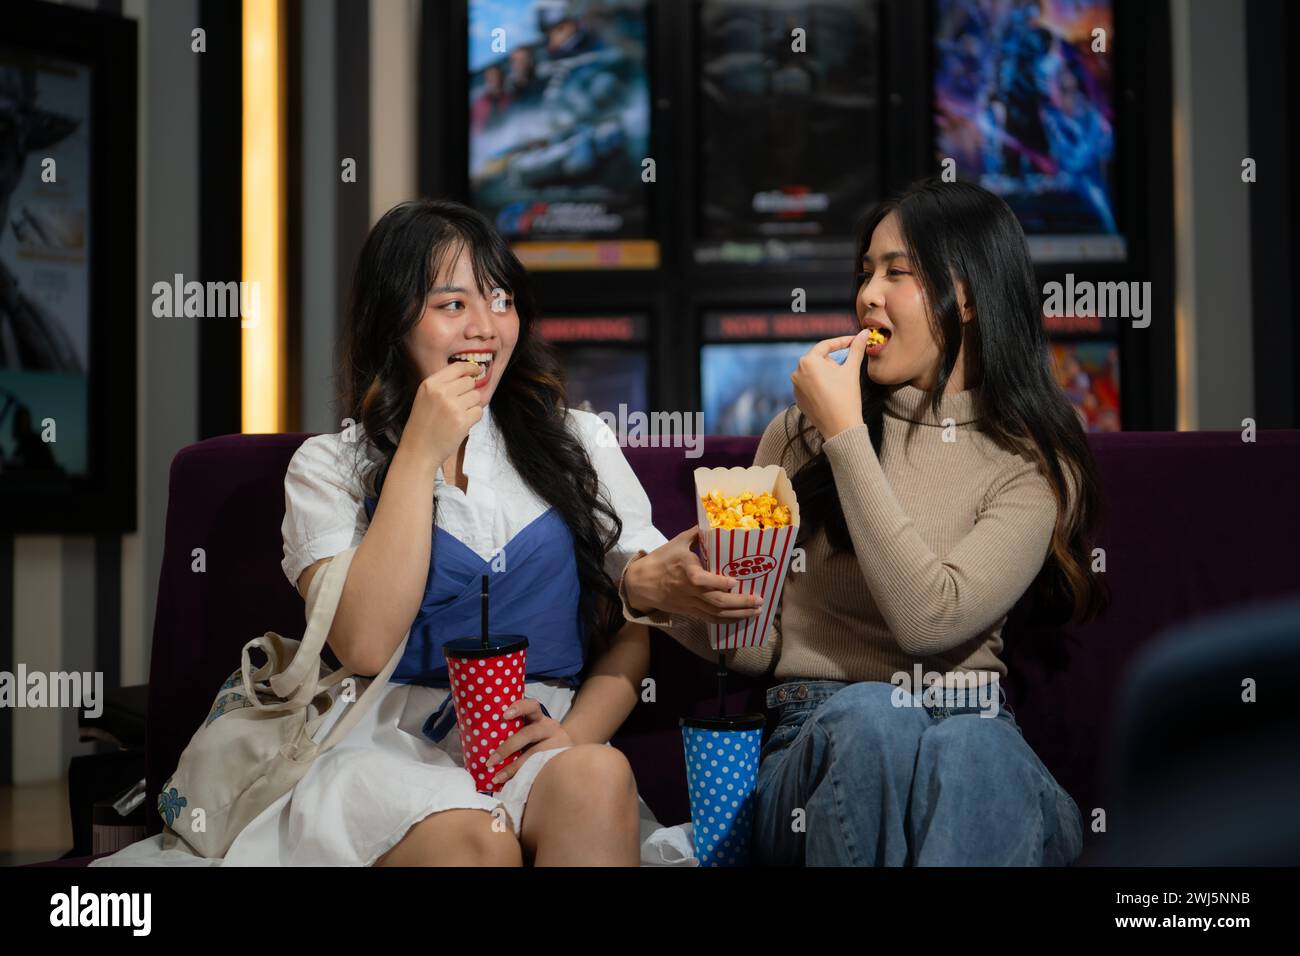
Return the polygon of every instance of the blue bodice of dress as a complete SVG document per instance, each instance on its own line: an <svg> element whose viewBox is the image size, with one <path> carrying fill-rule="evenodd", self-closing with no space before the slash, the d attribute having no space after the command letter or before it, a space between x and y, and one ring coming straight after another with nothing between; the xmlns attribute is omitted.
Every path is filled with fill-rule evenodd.
<svg viewBox="0 0 1300 956"><path fill-rule="evenodd" d="M494 635L517 634L527 637L526 679L561 678L575 685L584 663L584 631L580 609L581 589L571 534L560 512L550 507L510 539L498 554L486 560L449 532L435 526L425 593L402 658L390 680L443 688L449 686L442 646L450 640L481 634L481 576L489 574L489 631ZM364 500L367 516L372 518L377 501L372 495Z"/></svg>

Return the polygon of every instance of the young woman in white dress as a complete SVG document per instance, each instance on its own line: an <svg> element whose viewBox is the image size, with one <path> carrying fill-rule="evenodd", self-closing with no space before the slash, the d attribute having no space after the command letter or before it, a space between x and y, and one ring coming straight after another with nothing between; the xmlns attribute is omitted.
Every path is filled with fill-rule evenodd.
<svg viewBox="0 0 1300 956"><path fill-rule="evenodd" d="M308 439L293 457L287 474L283 569L302 595L329 557L359 544L327 643L339 661L360 674L378 674L409 630L408 646L380 701L338 746L320 757L296 787L242 831L224 860L229 864L476 865L637 865L644 834L656 828L623 754L606 743L636 705L649 662L647 630L624 619L615 584L629 556L665 543L651 523L649 502L608 428L596 415L566 408L559 365L533 329L534 306L523 267L483 215L454 202L422 201L397 205L375 225L360 254L340 352L341 407L347 428ZM500 745L498 756L521 755L501 772L498 791L482 794L462 762L441 647L447 640L477 634L479 574L490 574L492 631L528 637L526 697L516 706L526 725Z"/></svg>

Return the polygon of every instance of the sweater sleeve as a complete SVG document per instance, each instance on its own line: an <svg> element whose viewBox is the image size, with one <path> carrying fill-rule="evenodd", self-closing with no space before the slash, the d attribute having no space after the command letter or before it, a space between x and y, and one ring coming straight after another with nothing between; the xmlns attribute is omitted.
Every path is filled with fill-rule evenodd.
<svg viewBox="0 0 1300 956"><path fill-rule="evenodd" d="M860 425L842 432L824 443L862 574L875 602L898 645L910 655L927 656L947 651L990 627L1006 615L1031 584L1046 558L1056 517L1056 499L1048 482L1030 461L1025 461L988 492L973 529L942 559L931 551L894 495L871 444L867 426Z"/></svg>
<svg viewBox="0 0 1300 956"><path fill-rule="evenodd" d="M623 601L624 616L627 620L662 629L690 651L708 660L716 660L717 652L711 646L707 623L684 616L673 617L657 610L641 613L629 607L621 576L619 582L619 593ZM781 610L779 606L775 609L768 635L761 646L737 648L728 659L728 668L752 676L761 676L779 659L781 640ZM753 464L760 467L770 464L783 464L782 453L786 443L785 419L787 413L781 412L767 427L756 451Z"/></svg>

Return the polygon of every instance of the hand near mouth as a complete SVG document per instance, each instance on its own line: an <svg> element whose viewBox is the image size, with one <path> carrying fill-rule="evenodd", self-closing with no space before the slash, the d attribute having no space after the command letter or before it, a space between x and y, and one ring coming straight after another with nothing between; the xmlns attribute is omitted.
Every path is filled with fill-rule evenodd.
<svg viewBox="0 0 1300 956"><path fill-rule="evenodd" d="M473 377L475 363L455 361L427 377L420 383L399 443L399 450L406 448L434 470L453 455L472 427L482 416L483 411Z"/></svg>
<svg viewBox="0 0 1300 956"><path fill-rule="evenodd" d="M796 403L826 441L846 430L863 424L860 373L866 350L869 331L865 329L854 336L841 336L819 342L801 358L791 378L794 388ZM850 350L842 365L829 358L830 354L846 347Z"/></svg>

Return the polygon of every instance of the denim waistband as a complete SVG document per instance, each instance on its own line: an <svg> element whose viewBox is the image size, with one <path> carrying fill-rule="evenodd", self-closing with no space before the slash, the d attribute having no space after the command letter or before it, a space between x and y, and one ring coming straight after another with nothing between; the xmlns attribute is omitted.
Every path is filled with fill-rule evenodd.
<svg viewBox="0 0 1300 956"><path fill-rule="evenodd" d="M813 709L853 682L829 680L793 680L776 685L766 690L766 707L783 712L793 705L812 705ZM939 700L933 704L922 704L932 715L939 716L981 712L983 708L977 701L970 703L966 688L954 688L950 687L938 692ZM998 712L1013 713L1007 703L1006 691L998 680ZM913 696L923 700L924 687L920 692L914 692Z"/></svg>

